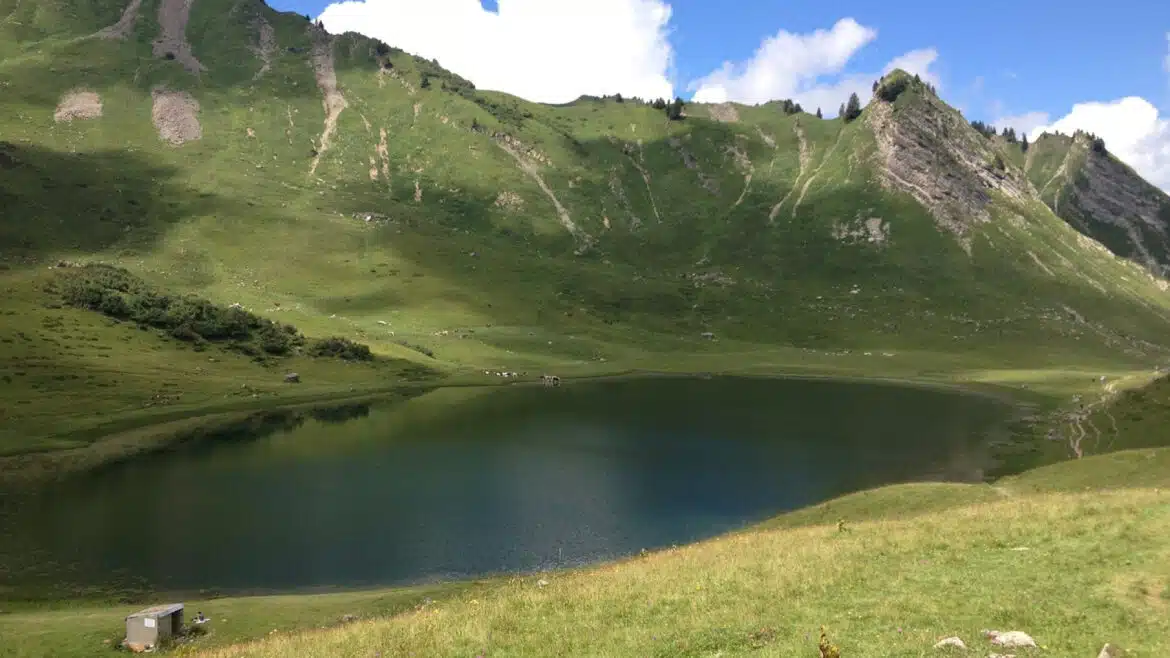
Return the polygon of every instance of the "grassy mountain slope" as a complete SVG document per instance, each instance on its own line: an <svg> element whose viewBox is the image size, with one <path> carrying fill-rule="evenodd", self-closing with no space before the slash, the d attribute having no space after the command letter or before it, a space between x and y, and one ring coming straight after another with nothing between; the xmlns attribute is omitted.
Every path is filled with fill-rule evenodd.
<svg viewBox="0 0 1170 658"><path fill-rule="evenodd" d="M1101 243L1119 256L1130 259L1163 278L1170 269L1170 195L1145 181L1131 168L1106 151L1104 146L1085 133L1078 133L1072 136L1045 133L1033 144L1027 153L1024 165L1031 180L1048 206L1078 230Z"/></svg>
<svg viewBox="0 0 1170 658"><path fill-rule="evenodd" d="M430 63L355 35L329 36L299 16L274 12L256 0L195 0L183 25L182 1L0 1L0 78L5 112L0 117L0 253L10 326L0 338L0 396L17 401L6 418L6 453L74 444L76 430L98 431L97 414L127 425L157 417L149 402L165 380L184 396L168 413L194 413L245 383L288 397L279 379L286 369L309 370L303 390L338 391L394 384L420 363L449 375L493 369L574 373L651 369L735 369L765 363L822 370L1028 381L1041 387L1090 379L1085 373L1145 370L1167 357L1165 283L1069 227L1028 190L1022 167L921 85L896 72L882 82L886 93L852 123L784 112L779 106L691 106L680 122L643 103L588 98L552 107L482 90ZM262 366L222 354L215 362L179 343L56 304L44 290L59 260L121 264L160 290L234 304L316 336L342 335L368 344L391 364L385 372L296 363ZM61 414L62 395L83 401ZM101 381L117 394L89 395ZM34 356L27 342L46 344Z"/></svg>

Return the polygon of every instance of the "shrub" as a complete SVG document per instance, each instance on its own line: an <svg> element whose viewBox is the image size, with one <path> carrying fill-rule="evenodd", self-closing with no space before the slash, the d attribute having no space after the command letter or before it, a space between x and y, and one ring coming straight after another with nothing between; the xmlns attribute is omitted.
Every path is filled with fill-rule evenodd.
<svg viewBox="0 0 1170 658"><path fill-rule="evenodd" d="M396 342L402 346L413 350L431 358L435 358L434 352L430 348L410 343L405 340L400 340Z"/></svg>
<svg viewBox="0 0 1170 658"><path fill-rule="evenodd" d="M282 325L272 322L267 322L259 331L259 347L266 353L274 355L286 355L296 347L303 343L303 338L296 332L295 328L288 325Z"/></svg>
<svg viewBox="0 0 1170 658"><path fill-rule="evenodd" d="M877 87L874 94L879 98L887 102L893 102L905 91L910 88L911 83L911 79L905 76L892 76L882 81Z"/></svg>
<svg viewBox="0 0 1170 658"><path fill-rule="evenodd" d="M101 265L88 265L66 270L55 282L55 289L67 304L101 313L114 319L132 321L142 328L157 328L177 339L193 343L198 347L208 342L227 342L232 349L260 359L265 355L288 355L304 345L306 340L295 327L260 317L237 306L224 307L198 297L165 295L150 289L147 284L124 269ZM339 337L313 343L312 354L355 360L371 360L373 356L368 347Z"/></svg>
<svg viewBox="0 0 1170 658"><path fill-rule="evenodd" d="M373 355L368 346L340 337L331 337L314 341L308 348L309 355L317 357L332 357L357 361L368 361L373 360Z"/></svg>

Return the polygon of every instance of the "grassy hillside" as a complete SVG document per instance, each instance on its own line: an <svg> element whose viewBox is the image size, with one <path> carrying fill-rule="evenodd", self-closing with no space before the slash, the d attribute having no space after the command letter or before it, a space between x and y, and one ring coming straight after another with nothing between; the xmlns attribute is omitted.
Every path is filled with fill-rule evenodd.
<svg viewBox="0 0 1170 658"><path fill-rule="evenodd" d="M591 98L553 107L481 90L436 65L356 35L327 35L300 16L274 12L257 0L196 0L184 25L177 4L166 0L77 2L0 0L0 166L2 311L13 320L0 331L0 396L7 400L3 449L8 455L78 445L111 429L138 427L161 417L151 401L164 392L180 397L170 410L188 414L226 404L243 383L284 399L283 370L301 371L304 393L364 392L425 379L464 378L492 370L570 374L689 369L813 370L1025 385L1054 394L1100 373L1145 374L1167 358L1168 298L1162 281L1069 228L1036 197L1003 187L1025 175L1005 150L980 136L928 89L897 73L882 83L890 92L851 123L786 112L778 102L758 107L693 105L679 122L645 103ZM162 295L193 295L291 326L310 337L341 336L367 345L388 364L381 370L293 359L268 367L230 353L206 355L179 340L118 325L93 312L64 307L46 290L60 261L123 266ZM945 202L948 185L967 203L959 212ZM926 191L900 175L944 184ZM911 136L916 147L890 151ZM914 153L909 164L891 152Z"/></svg>
<svg viewBox="0 0 1170 658"><path fill-rule="evenodd" d="M1016 655L1092 656L1108 641L1139 655L1160 656L1170 651L1166 610L1170 602L1170 500L1170 450L1133 450L1064 463L986 485L905 484L856 494L700 544L661 551L594 568L404 590L187 601L189 611L202 610L213 619L210 634L183 648L181 654L225 656L515 655L520 656L601 655L815 655L821 626L845 656L868 657L928 655L937 640L957 634L982 656L996 649L979 635L982 629L1023 630L1034 637L1043 649ZM92 656L119 639L122 617L134 607L66 604L55 609L13 609L0 617L0 631L7 638L0 655Z"/></svg>

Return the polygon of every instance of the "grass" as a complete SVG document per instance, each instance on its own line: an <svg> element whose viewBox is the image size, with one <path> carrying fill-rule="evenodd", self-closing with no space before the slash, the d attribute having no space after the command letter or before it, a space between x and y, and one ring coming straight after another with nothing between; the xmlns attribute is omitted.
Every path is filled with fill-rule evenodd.
<svg viewBox="0 0 1170 658"><path fill-rule="evenodd" d="M1170 651L1170 541L1170 448L1128 451L1045 467L987 485L904 484L855 494L711 540L584 569L397 590L187 601L189 611L201 610L213 618L211 634L178 653L216 656L553 655L813 655L821 625L845 655L873 657L924 655L940 638L957 634L979 651L993 648L978 636L981 629L1025 630L1045 647L1038 655L1093 655L1106 641L1121 645L1136 655L1158 656ZM117 639L122 617L134 607L59 603L49 608L13 609L0 616L0 626L12 655L101 655L104 640ZM336 621L347 613L361 620L340 626Z"/></svg>

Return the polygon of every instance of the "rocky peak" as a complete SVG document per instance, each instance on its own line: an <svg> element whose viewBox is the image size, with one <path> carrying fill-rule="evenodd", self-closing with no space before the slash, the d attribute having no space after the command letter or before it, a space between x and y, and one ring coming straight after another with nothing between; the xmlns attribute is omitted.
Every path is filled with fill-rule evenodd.
<svg viewBox="0 0 1170 658"><path fill-rule="evenodd" d="M973 225L990 220L988 208L994 191L1020 201L1035 197L1035 192L1023 172L1009 162L992 142L979 135L959 113L942 102L925 83L898 70L882 78L875 90L875 97L865 112L865 120L873 131L877 142L878 172L884 186L910 194L927 208L941 227L955 234L966 249L970 248L970 232Z"/></svg>

